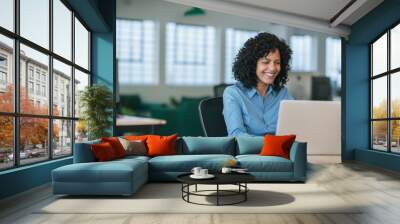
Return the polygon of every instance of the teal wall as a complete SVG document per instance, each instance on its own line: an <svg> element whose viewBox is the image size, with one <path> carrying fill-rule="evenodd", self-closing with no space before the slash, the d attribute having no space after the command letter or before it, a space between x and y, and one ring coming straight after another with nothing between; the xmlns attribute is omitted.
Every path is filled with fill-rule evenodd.
<svg viewBox="0 0 400 224"><path fill-rule="evenodd" d="M92 79L93 83L105 83L115 93L115 48L115 10L116 6L115 0L66 0L80 16L92 31L92 53L91 51L92 62L91 67L93 75ZM22 192L47 183L51 181L51 171L56 168L62 166L72 163L72 157L26 166L10 170L0 172L0 199ZM113 116L113 122L115 126L115 116Z"/></svg>
<svg viewBox="0 0 400 224"><path fill-rule="evenodd" d="M64 158L64 159L49 161L43 163L27 166L5 171L0 172L0 182L1 186L0 191L0 199L22 192L41 185L48 183L51 179L51 171L56 168L62 166L67 165L72 163L72 157Z"/></svg>
<svg viewBox="0 0 400 224"><path fill-rule="evenodd" d="M115 32L116 10L116 4L115 0L99 0L98 3L98 8L101 13L108 28L108 32L97 31L93 31L91 40L92 42L92 67L91 65L93 75L92 79L93 83L99 83L104 84L109 87L113 94L113 109L113 124L110 128L111 134L115 136L116 130L115 126L116 118L116 87L117 83L116 78L116 65L115 61L116 55L115 51L116 41Z"/></svg>
<svg viewBox="0 0 400 224"><path fill-rule="evenodd" d="M351 28L351 34L345 43L344 50L344 63L343 67L344 75L344 95L343 104L344 108L343 112L344 124L343 140L344 138L342 154L343 160L356 160L389 169L398 170L400 162L399 157L394 155L384 155L380 152L369 150L369 105L370 101L369 94L369 51L368 44L394 24L400 21L400 0L386 0L356 23Z"/></svg>

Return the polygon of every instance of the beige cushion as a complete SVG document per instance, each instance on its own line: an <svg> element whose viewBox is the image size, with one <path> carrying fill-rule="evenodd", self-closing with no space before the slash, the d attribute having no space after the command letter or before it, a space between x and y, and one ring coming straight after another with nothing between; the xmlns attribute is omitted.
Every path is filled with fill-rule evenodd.
<svg viewBox="0 0 400 224"><path fill-rule="evenodd" d="M136 140L130 141L123 138L118 138L121 143L127 154L128 155L140 155L144 156L147 155L147 150L144 142L140 140Z"/></svg>

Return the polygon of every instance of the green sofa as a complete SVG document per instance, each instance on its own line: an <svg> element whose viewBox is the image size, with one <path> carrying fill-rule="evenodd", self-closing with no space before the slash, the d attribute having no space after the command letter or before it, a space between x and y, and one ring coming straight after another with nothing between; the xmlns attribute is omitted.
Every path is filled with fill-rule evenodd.
<svg viewBox="0 0 400 224"><path fill-rule="evenodd" d="M180 136L204 136L199 115L198 109L200 101L207 97L200 97L196 98L192 97L184 97L178 102L174 101L174 105L170 105L159 103L150 103L142 101L139 95L121 95L120 98L119 114L124 115L130 115L148 117L156 118L166 120L167 124L160 127L156 130L155 134L164 135L169 135L177 133Z"/></svg>

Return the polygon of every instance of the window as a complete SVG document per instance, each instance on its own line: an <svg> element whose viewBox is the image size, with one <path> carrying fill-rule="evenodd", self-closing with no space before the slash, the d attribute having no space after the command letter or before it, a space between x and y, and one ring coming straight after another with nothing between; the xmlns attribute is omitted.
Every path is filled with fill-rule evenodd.
<svg viewBox="0 0 400 224"><path fill-rule="evenodd" d="M249 38L256 36L258 32L256 31L239 30L237 29L229 28L226 30L226 34L225 57L225 83L231 83L235 82L232 71L234 60L240 49Z"/></svg>
<svg viewBox="0 0 400 224"><path fill-rule="evenodd" d="M42 84L42 96L46 97L46 86L43 86Z"/></svg>
<svg viewBox="0 0 400 224"><path fill-rule="evenodd" d="M13 83L14 77L12 65L8 66L11 61L5 61L8 59L12 59L13 55L14 47L13 40L5 36L0 33L0 92L0 122L6 122L10 121L8 117L2 117L1 112L8 112L10 113L14 111L14 81ZM7 147L13 145L10 143L4 143ZM0 141L0 150L3 146L1 140ZM3 13L3 8L0 8L0 13ZM1 131L0 133L0 139L2 138ZM0 6L2 6L3 2L1 2ZM0 15L0 19L1 19L3 15ZM0 170L1 168L1 160L0 162ZM5 130L11 130L10 128Z"/></svg>
<svg viewBox="0 0 400 224"><path fill-rule="evenodd" d="M28 71L29 75L29 79L32 80L34 79L34 74L33 67L31 66L29 66L29 70Z"/></svg>
<svg viewBox="0 0 400 224"><path fill-rule="evenodd" d="M371 87L370 91L371 99L371 113L370 118L371 130L371 149L385 151L395 153L400 153L400 74L400 65L399 61L400 53L400 49L399 45L400 39L400 24L386 31L386 32L370 44L371 64L371 72L370 77Z"/></svg>
<svg viewBox="0 0 400 224"><path fill-rule="evenodd" d="M28 90L29 94L33 94L34 92L34 85L32 81L29 81L28 84Z"/></svg>
<svg viewBox="0 0 400 224"><path fill-rule="evenodd" d="M333 85L334 89L340 88L341 86L341 40L339 39L328 37L326 40L326 76L330 77L331 80Z"/></svg>
<svg viewBox="0 0 400 224"><path fill-rule="evenodd" d="M4 54L0 53L0 92L5 92L6 90L7 82L8 84L7 77L7 56Z"/></svg>
<svg viewBox="0 0 400 224"><path fill-rule="evenodd" d="M75 70L75 111L75 117L79 117L81 113L80 101L79 96L80 96L80 92L84 90L85 88L85 87L89 86L89 74L82 72L78 70Z"/></svg>
<svg viewBox="0 0 400 224"><path fill-rule="evenodd" d="M36 95L40 95L40 84L36 84Z"/></svg>
<svg viewBox="0 0 400 224"><path fill-rule="evenodd" d="M172 23L168 23L166 29L166 83L170 85L213 85L219 82L219 78L216 73L215 63L216 57L215 41L216 37L215 28L210 26L205 26L185 25Z"/></svg>
<svg viewBox="0 0 400 224"><path fill-rule="evenodd" d="M8 88L0 89L0 170L8 169L70 155L72 154L76 131L79 130L80 139L87 140L86 126L75 127L78 116L74 116L73 105L80 99L76 94L80 91L70 87L75 83L83 83L80 73L85 74L86 81L85 86L90 85L90 32L65 2L60 0L21 0L17 1L9 0L0 0L0 26L8 30L0 29L0 82L6 82ZM19 79L19 87L15 89L14 76ZM21 33L14 32L14 21L19 21L15 30ZM18 66L19 74L14 74L14 68ZM50 89L50 80L53 80L53 89ZM63 88L59 87L60 79L63 83ZM18 112L14 111L14 107L20 108ZM58 108L56 103L59 96L59 103ZM52 98L55 105L50 105ZM17 11L14 15L14 6ZM19 131L14 133L16 127ZM14 99L14 95L20 97ZM77 57L73 60L72 55ZM19 58L18 62L13 60ZM76 48L73 48L73 41ZM14 46L15 42L19 46ZM74 79L76 73L78 77ZM56 55L57 59L52 56Z"/></svg>
<svg viewBox="0 0 400 224"><path fill-rule="evenodd" d="M77 64L83 68L88 70L89 68L89 32L77 18L75 18L75 60L76 64Z"/></svg>
<svg viewBox="0 0 400 224"><path fill-rule="evenodd" d="M35 76L37 81L40 81L40 70L36 69L36 76Z"/></svg>
<svg viewBox="0 0 400 224"><path fill-rule="evenodd" d="M49 48L49 13L43 13L49 11L49 0L34 0L36 1L28 0L20 0L20 32L22 36L39 45L47 49Z"/></svg>
<svg viewBox="0 0 400 224"><path fill-rule="evenodd" d="M13 19L14 15L13 4L14 0L1 0L0 3L0 26L9 30L12 31L14 30L14 26Z"/></svg>
<svg viewBox="0 0 400 224"><path fill-rule="evenodd" d="M116 28L117 44L118 74L118 78L121 85L139 84L150 85L158 84L158 65L156 45L156 27L155 22L147 20L126 20L118 19Z"/></svg>
<svg viewBox="0 0 400 224"><path fill-rule="evenodd" d="M7 83L7 76L6 72L0 70L0 84L2 85L6 85Z"/></svg>
<svg viewBox="0 0 400 224"><path fill-rule="evenodd" d="M54 115L58 115L70 117L72 116L72 107L71 109L72 101L72 93L71 89L65 89L64 87L65 83L70 83L71 86L72 84L72 71L71 66L65 64L55 59L53 61L54 68L53 71L53 89L54 93L53 98L53 113ZM64 95L68 96L68 103L67 101L68 106L66 111L64 112L67 114L61 113L60 108L60 107L64 105L64 100L62 96L66 96ZM62 103L59 104L58 100L59 98L59 91L60 89Z"/></svg>
<svg viewBox="0 0 400 224"><path fill-rule="evenodd" d="M7 66L7 56L5 55L0 55L0 68L6 68Z"/></svg>
<svg viewBox="0 0 400 224"><path fill-rule="evenodd" d="M301 36L296 35L290 37L290 43L293 54L292 67L292 71L299 72L309 72L316 71L317 67L317 44L316 40L312 37L307 35Z"/></svg>
<svg viewBox="0 0 400 224"><path fill-rule="evenodd" d="M53 32L54 40L53 38L54 44L54 52L71 61L71 55L72 41L71 43L72 35L72 25L71 21L72 17L72 12L59 0L53 0L53 20L54 26Z"/></svg>

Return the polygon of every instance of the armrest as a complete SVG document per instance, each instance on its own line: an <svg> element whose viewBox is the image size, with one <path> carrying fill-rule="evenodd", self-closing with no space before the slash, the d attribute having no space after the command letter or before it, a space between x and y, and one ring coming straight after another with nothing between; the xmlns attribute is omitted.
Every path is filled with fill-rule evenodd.
<svg viewBox="0 0 400 224"><path fill-rule="evenodd" d="M307 143L305 142L294 142L291 148L290 153L290 159L294 164L294 173L293 177L295 181L304 181L306 180L307 168Z"/></svg>
<svg viewBox="0 0 400 224"><path fill-rule="evenodd" d="M96 160L91 150L91 145L94 144L100 143L100 141L99 140L95 140L93 141L86 142L80 143L76 143L74 144L73 163L78 163L95 162Z"/></svg>

